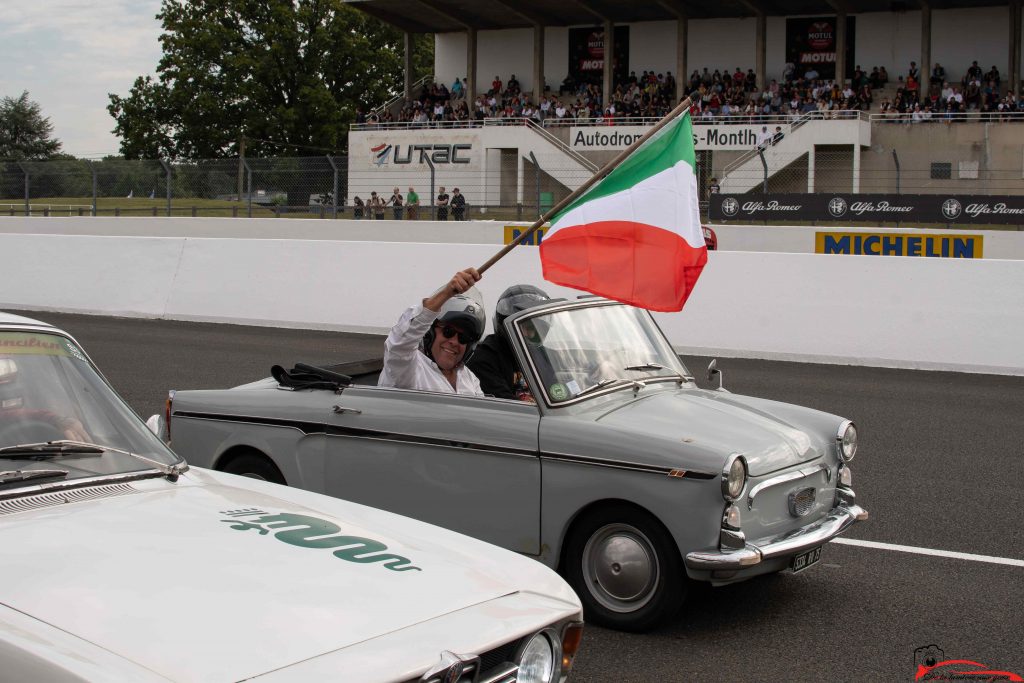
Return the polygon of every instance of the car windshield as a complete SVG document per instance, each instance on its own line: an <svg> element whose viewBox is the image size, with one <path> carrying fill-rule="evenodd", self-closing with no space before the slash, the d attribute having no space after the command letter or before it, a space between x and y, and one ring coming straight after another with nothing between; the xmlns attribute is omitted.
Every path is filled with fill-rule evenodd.
<svg viewBox="0 0 1024 683"><path fill-rule="evenodd" d="M602 303L587 307L579 307L532 315L515 321L518 337L526 350L535 374L539 378L549 402L553 404L563 403L588 394L596 394L603 388L641 387L649 381L688 379L690 374L655 324L647 311L622 304Z"/></svg>
<svg viewBox="0 0 1024 683"><path fill-rule="evenodd" d="M117 449L140 455L164 466L181 462L139 419L108 386L75 343L64 336L34 331L0 331L0 490L22 480L32 484L46 484L48 478L66 480L153 469L155 464L108 449ZM46 442L64 442L58 446Z"/></svg>

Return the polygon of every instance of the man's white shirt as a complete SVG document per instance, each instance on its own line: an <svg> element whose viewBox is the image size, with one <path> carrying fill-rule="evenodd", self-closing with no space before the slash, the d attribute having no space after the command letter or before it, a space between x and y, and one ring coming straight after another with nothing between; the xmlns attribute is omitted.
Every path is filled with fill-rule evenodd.
<svg viewBox="0 0 1024 683"><path fill-rule="evenodd" d="M377 386L480 396L484 396L477 377L464 365L460 365L457 372L455 389L434 361L427 357L420 349L420 344L437 317L437 313L417 304L406 310L390 332L385 343L384 367Z"/></svg>

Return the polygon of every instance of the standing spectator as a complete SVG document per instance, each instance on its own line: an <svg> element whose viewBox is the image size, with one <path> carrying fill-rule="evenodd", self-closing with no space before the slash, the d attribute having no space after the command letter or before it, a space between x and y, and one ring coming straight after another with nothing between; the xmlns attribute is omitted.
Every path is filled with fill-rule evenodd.
<svg viewBox="0 0 1024 683"><path fill-rule="evenodd" d="M919 71L916 65L916 61L911 61L910 66L908 70L908 78L912 78L916 81L919 81L920 77Z"/></svg>
<svg viewBox="0 0 1024 683"><path fill-rule="evenodd" d="M385 211L386 202L373 190L369 202L369 208L375 220L383 220Z"/></svg>
<svg viewBox="0 0 1024 683"><path fill-rule="evenodd" d="M453 219L457 221L461 221L465 220L464 212L465 212L466 201L465 196L461 194L459 188L455 186L450 200L450 204L452 211Z"/></svg>
<svg viewBox="0 0 1024 683"><path fill-rule="evenodd" d="M1000 74L996 66L994 64L988 73L985 74L984 79L986 82L990 81L994 82L994 83L997 88L1000 86L1001 80Z"/></svg>
<svg viewBox="0 0 1024 683"><path fill-rule="evenodd" d="M761 131L757 135L757 140L756 147L759 149L764 149L769 143L771 141L772 135L768 130L767 126L762 126Z"/></svg>
<svg viewBox="0 0 1024 683"><path fill-rule="evenodd" d="M492 94L496 96L502 92L502 86L503 84L499 76L496 75L494 80L492 82Z"/></svg>
<svg viewBox="0 0 1024 683"><path fill-rule="evenodd" d="M521 90L519 82L514 74L512 74L508 82L506 90L509 96L515 96L520 94Z"/></svg>
<svg viewBox="0 0 1024 683"><path fill-rule="evenodd" d="M771 144L774 145L781 141L784 136L781 126L776 126L773 134L771 140Z"/></svg>
<svg viewBox="0 0 1024 683"><path fill-rule="evenodd" d="M354 197L353 203L354 209L353 214L355 219L362 219L364 215L364 202L358 195Z"/></svg>
<svg viewBox="0 0 1024 683"><path fill-rule="evenodd" d="M878 79L879 87L883 86L888 83L889 78L885 66L881 66L879 69L879 74Z"/></svg>
<svg viewBox="0 0 1024 683"><path fill-rule="evenodd" d="M395 220L403 220L403 197L400 193L399 188L395 187L393 190L393 194L387 202L393 206L393 216Z"/></svg>
<svg viewBox="0 0 1024 683"><path fill-rule="evenodd" d="M407 217L410 220L418 220L419 197L417 193L415 192L413 187L408 187L408 194L406 195Z"/></svg>
<svg viewBox="0 0 1024 683"><path fill-rule="evenodd" d="M449 195L446 193L444 185L439 188L439 193L436 200L437 214L437 220L442 221L446 221L448 217Z"/></svg>
<svg viewBox="0 0 1024 683"><path fill-rule="evenodd" d="M930 83L934 85L942 85L945 81L945 69L937 61L932 70L930 78Z"/></svg>
<svg viewBox="0 0 1024 683"><path fill-rule="evenodd" d="M452 85L451 92L452 98L458 99L462 97L464 93L461 80L458 78L456 78Z"/></svg>

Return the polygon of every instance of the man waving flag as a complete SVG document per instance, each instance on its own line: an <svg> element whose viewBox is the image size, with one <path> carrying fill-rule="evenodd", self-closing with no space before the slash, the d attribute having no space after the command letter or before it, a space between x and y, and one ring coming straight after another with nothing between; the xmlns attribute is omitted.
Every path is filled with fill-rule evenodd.
<svg viewBox="0 0 1024 683"><path fill-rule="evenodd" d="M700 222L692 127L688 112L666 124L591 189L554 215L540 248L544 279L553 283L585 291L655 311L681 311L708 258Z"/></svg>

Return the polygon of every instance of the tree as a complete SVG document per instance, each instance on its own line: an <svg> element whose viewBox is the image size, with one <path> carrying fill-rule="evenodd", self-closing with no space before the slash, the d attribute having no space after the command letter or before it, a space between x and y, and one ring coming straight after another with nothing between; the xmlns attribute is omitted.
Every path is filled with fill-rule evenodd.
<svg viewBox="0 0 1024 683"><path fill-rule="evenodd" d="M60 141L52 138L53 127L48 117L44 117L39 104L30 100L28 92L24 91L18 98L4 97L0 102L0 159L21 160L39 160L51 158L59 154L62 145Z"/></svg>
<svg viewBox="0 0 1024 683"><path fill-rule="evenodd" d="M356 108L380 105L402 89L403 33L337 0L194 0L190 2L164 0L161 10L163 55L157 68L157 79L139 77L125 98L111 93L108 110L116 121L115 134L121 138L121 153L127 158L214 158L238 155L238 140L245 135L248 156L308 156L346 149L348 124L354 119ZM433 46L431 36L416 36L416 63L429 69Z"/></svg>

